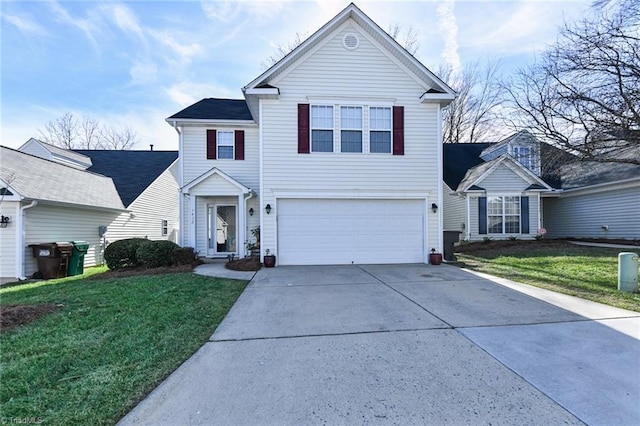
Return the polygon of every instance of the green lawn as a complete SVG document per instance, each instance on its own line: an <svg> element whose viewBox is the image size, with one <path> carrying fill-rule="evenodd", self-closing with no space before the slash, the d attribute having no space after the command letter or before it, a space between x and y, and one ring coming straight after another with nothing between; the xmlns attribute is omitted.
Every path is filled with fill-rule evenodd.
<svg viewBox="0 0 640 426"><path fill-rule="evenodd" d="M246 282L205 277L190 273L160 274L107 279L76 277L0 289L1 305L51 303L59 306L58 310L31 323L2 333L0 339L1 380L0 385L0 416L4 419L38 418L45 424L72 425L114 424L159 383L206 342L246 286ZM95 274L101 270L89 270Z"/></svg>
<svg viewBox="0 0 640 426"><path fill-rule="evenodd" d="M477 243L462 246L456 256L470 269L528 284L634 311L640 311L640 295L618 292L617 287L617 255L623 251L639 252L640 246L638 250L628 249L614 249L578 246L564 242L544 241L515 241L513 242L491 242L487 244Z"/></svg>

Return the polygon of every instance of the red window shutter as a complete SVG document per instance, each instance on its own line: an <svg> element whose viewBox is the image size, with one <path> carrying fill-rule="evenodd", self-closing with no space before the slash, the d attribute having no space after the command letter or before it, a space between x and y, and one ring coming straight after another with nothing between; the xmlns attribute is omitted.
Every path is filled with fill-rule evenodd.
<svg viewBox="0 0 640 426"><path fill-rule="evenodd" d="M245 148L244 130L237 130L234 132L235 154L235 160L244 160L244 146Z"/></svg>
<svg viewBox="0 0 640 426"><path fill-rule="evenodd" d="M393 106L393 155L404 155L404 106Z"/></svg>
<svg viewBox="0 0 640 426"><path fill-rule="evenodd" d="M298 104L298 153L305 154L310 153L310 109L309 104Z"/></svg>
<svg viewBox="0 0 640 426"><path fill-rule="evenodd" d="M216 159L217 157L216 130L207 130L207 159Z"/></svg>

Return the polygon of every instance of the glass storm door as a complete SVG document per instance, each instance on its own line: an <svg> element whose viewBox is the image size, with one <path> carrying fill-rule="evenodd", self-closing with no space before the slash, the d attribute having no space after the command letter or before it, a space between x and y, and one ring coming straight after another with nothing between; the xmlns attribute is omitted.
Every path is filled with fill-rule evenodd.
<svg viewBox="0 0 640 426"><path fill-rule="evenodd" d="M222 254L227 255L233 253L237 253L237 207L234 205L216 205L208 209L209 224L208 241L208 252L211 254Z"/></svg>

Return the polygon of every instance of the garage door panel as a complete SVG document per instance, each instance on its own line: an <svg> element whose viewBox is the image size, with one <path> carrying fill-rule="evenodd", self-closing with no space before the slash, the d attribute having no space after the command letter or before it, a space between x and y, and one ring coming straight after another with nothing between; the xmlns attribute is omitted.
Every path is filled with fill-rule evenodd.
<svg viewBox="0 0 640 426"><path fill-rule="evenodd" d="M424 258L424 200L336 200L287 199L278 201L278 252L280 264L325 264L374 263L405 263L422 262Z"/></svg>

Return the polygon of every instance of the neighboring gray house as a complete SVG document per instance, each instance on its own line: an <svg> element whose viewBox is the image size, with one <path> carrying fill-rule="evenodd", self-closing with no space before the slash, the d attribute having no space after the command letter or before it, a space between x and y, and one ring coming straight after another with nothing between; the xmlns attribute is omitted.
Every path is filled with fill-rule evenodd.
<svg viewBox="0 0 640 426"><path fill-rule="evenodd" d="M546 231L546 237L613 238L640 239L640 166L608 163L582 163L573 161L566 153L539 141L525 130L494 144L444 144L444 229L461 231L461 239L473 241L486 238L499 239L511 238L528 239Z"/></svg>
<svg viewBox="0 0 640 426"><path fill-rule="evenodd" d="M92 266L102 261L102 249L99 229L115 220L125 210L111 178L5 147L0 147L0 213L10 220L0 228L0 279L24 279L38 270L36 261L28 244L51 242L83 240L89 243L89 250L85 257L85 266Z"/></svg>

